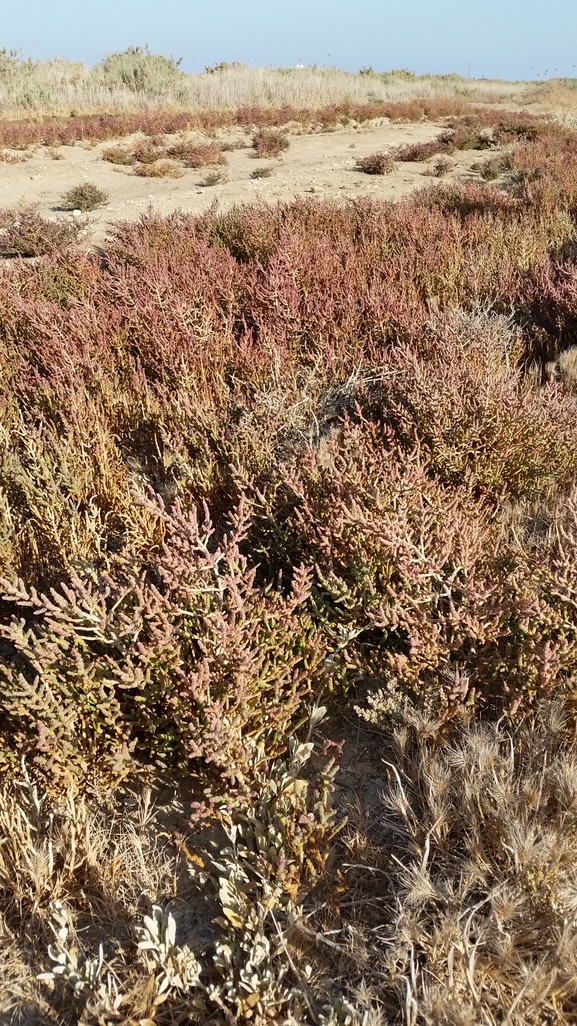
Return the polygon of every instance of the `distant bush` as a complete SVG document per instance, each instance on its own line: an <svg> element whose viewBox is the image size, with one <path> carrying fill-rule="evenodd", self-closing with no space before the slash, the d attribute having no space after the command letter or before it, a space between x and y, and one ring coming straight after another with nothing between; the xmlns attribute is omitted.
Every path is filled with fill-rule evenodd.
<svg viewBox="0 0 577 1026"><path fill-rule="evenodd" d="M92 211L108 203L108 193L100 189L92 183L82 183L69 190L60 200L60 209L67 210L79 210L83 212L87 212Z"/></svg>
<svg viewBox="0 0 577 1026"><path fill-rule="evenodd" d="M395 164L395 159L393 155L379 152L356 160L355 170L372 175L384 175L394 170Z"/></svg>
<svg viewBox="0 0 577 1026"><path fill-rule="evenodd" d="M253 135L252 144L256 157L263 158L277 157L289 148L290 143L287 135L279 131L272 129L263 128Z"/></svg>
<svg viewBox="0 0 577 1026"><path fill-rule="evenodd" d="M102 63L105 80L113 84L122 85L136 93L147 93L155 96L162 95L163 91L174 88L182 76L179 67L181 61L173 58L152 54L148 47L129 47L126 51L112 54L106 57Z"/></svg>

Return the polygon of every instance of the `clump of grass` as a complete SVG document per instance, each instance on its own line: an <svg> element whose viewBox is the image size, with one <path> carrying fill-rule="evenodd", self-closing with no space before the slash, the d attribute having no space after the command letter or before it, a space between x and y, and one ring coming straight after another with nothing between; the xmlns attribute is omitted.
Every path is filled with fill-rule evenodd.
<svg viewBox="0 0 577 1026"><path fill-rule="evenodd" d="M116 145L105 148L102 152L102 159L115 165L128 166L133 165L136 161L136 157L132 148L120 145Z"/></svg>
<svg viewBox="0 0 577 1026"><path fill-rule="evenodd" d="M226 183L228 179L226 174L219 170L215 170L210 172L201 180L200 185L204 187L210 187Z"/></svg>
<svg viewBox="0 0 577 1026"><path fill-rule="evenodd" d="M577 388L577 346L573 346L560 353L557 359L548 363L546 369L547 375L550 381L560 381L566 386L573 389Z"/></svg>
<svg viewBox="0 0 577 1026"><path fill-rule="evenodd" d="M377 152L365 157L357 158L354 169L365 174L382 176L393 171L395 166L395 160L394 155Z"/></svg>
<svg viewBox="0 0 577 1026"><path fill-rule="evenodd" d="M248 143L243 139L238 139L222 143L221 144L221 150L224 152L232 152L240 149L244 149L248 147Z"/></svg>
<svg viewBox="0 0 577 1026"><path fill-rule="evenodd" d="M250 177L252 179L257 179L268 178L272 176L274 169L272 166L267 166L265 167L260 167L256 168L251 172Z"/></svg>
<svg viewBox="0 0 577 1026"><path fill-rule="evenodd" d="M161 178L165 177L174 178L180 178L186 173L179 162L169 159L161 159L150 163L139 164L135 169L134 174L140 177L155 178Z"/></svg>
<svg viewBox="0 0 577 1026"><path fill-rule="evenodd" d="M65 210L79 210L83 212L89 212L107 204L108 200L108 193L100 189L92 183L82 183L72 188L61 198L60 205L60 209Z"/></svg>
<svg viewBox="0 0 577 1026"><path fill-rule="evenodd" d="M52 221L44 218L38 213L38 205L24 205L16 209L0 211L0 257L35 257L60 251L80 241L85 234L87 227L78 221L56 220Z"/></svg>
<svg viewBox="0 0 577 1026"><path fill-rule="evenodd" d="M263 128L255 133L252 139L252 146L255 152L255 157L260 158L265 158L278 157L289 148L290 143L287 134L281 131L271 128Z"/></svg>
<svg viewBox="0 0 577 1026"><path fill-rule="evenodd" d="M64 156L60 149L53 147L48 147L47 151L49 158L56 161L64 159Z"/></svg>
<svg viewBox="0 0 577 1026"><path fill-rule="evenodd" d="M574 955L577 933L575 914L577 801L577 752L572 714L560 703L543 703L523 726L514 731L501 720L497 725L473 723L470 714L446 729L442 744L435 743L441 725L433 718L409 712L391 713L389 697L373 696L372 730L381 725L380 745L373 739L373 758L385 761L388 781L377 805L358 800L350 810L350 824L336 862L343 867L338 886L349 902L325 900L324 907L337 903L338 917L322 912L306 922L313 936L326 936L332 928L338 929L339 953L320 941L313 950L317 973L339 980L339 991L357 1004L349 980L363 978L361 1009L378 1008L385 1022L404 1022L404 1009L411 1007L411 1022L457 1024L509 1022L512 1026L549 1022L570 1023L574 1013L577 984Z"/></svg>
<svg viewBox="0 0 577 1026"><path fill-rule="evenodd" d="M30 149L17 152L5 150L0 150L0 162L8 164L17 164L25 162L31 159L34 155L35 149Z"/></svg>

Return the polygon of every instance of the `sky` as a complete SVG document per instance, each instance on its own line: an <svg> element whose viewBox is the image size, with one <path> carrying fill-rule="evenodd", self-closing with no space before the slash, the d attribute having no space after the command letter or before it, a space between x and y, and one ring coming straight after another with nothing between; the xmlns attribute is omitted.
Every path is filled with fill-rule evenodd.
<svg viewBox="0 0 577 1026"><path fill-rule="evenodd" d="M153 52L182 59L181 69L199 72L216 63L238 61L251 65L293 66L297 64L335 66L352 72L371 65L376 70L407 68L417 73L458 73L466 76L529 79L566 76L577 77L577 0L355 0L148 0L0 0L0 48L21 50L23 55L45 60L54 57L98 63L106 54L139 45L148 45Z"/></svg>

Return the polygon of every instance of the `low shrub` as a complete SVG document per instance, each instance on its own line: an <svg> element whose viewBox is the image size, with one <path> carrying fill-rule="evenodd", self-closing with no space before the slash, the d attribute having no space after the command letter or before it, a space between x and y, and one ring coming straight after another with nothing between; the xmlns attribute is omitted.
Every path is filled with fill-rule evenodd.
<svg viewBox="0 0 577 1026"><path fill-rule="evenodd" d="M422 162L440 153L450 153L454 151L453 138L453 132L449 131L445 131L439 135L437 139L431 141L426 143L413 143L398 147L395 151L395 159L402 162Z"/></svg>
<svg viewBox="0 0 577 1026"><path fill-rule="evenodd" d="M210 172L201 180L200 184L204 187L212 187L217 185L226 183L228 177L222 171L216 170Z"/></svg>
<svg viewBox="0 0 577 1026"><path fill-rule="evenodd" d="M215 143L201 144L183 141L172 146L167 149L167 155L184 163L186 167L195 169L226 164L226 160L220 145Z"/></svg>
<svg viewBox="0 0 577 1026"><path fill-rule="evenodd" d="M82 183L72 188L61 198L59 206L61 210L79 210L83 212L90 212L108 203L108 193L100 189L95 185L91 183Z"/></svg>
<svg viewBox="0 0 577 1026"><path fill-rule="evenodd" d="M355 170L372 175L384 175L394 170L395 166L395 158L390 154L378 152L362 158L357 158L355 165Z"/></svg>
<svg viewBox="0 0 577 1026"><path fill-rule="evenodd" d="M167 155L167 150L163 140L156 136L151 138L146 138L135 145L133 149L133 156L136 161L142 164L151 164Z"/></svg>
<svg viewBox="0 0 577 1026"><path fill-rule="evenodd" d="M260 167L256 168L251 172L249 177L252 179L256 179L267 178L271 177L274 172L274 168L271 166L266 167Z"/></svg>
<svg viewBox="0 0 577 1026"><path fill-rule="evenodd" d="M63 250L79 242L86 234L86 226L78 221L48 220L39 215L38 205L22 205L16 209L0 211L0 257L35 257Z"/></svg>
<svg viewBox="0 0 577 1026"><path fill-rule="evenodd" d="M244 149L248 147L248 143L243 139L238 139L228 142L224 142L220 144L221 152L232 152L240 149Z"/></svg>
<svg viewBox="0 0 577 1026"><path fill-rule="evenodd" d="M35 148L23 151L17 152L5 150L0 150L0 162L8 164L19 164L29 160L34 156Z"/></svg>
<svg viewBox="0 0 577 1026"><path fill-rule="evenodd" d="M1 668L3 711L11 725L13 741L0 755L5 764L28 753L32 763L60 781L79 779L91 768L104 779L124 774L132 754L140 748L157 763L185 767L191 759L226 779L229 794L251 792L246 735L255 740L266 736L269 752L284 744L303 700L326 681L325 648L306 608L312 576L304 567L294 570L292 586L262 590L255 581L256 570L239 550L250 523L242 507L231 517L232 530L218 543L210 520L199 521L195 513L185 516L178 505L168 514L161 503L144 505L166 532L166 539L144 575L135 554L119 555L114 579L106 574L93 584L74 573L60 591L40 596L20 582L2 582L3 598L17 610L23 602L36 613L28 626L15 616L0 631L15 657ZM19 672L22 658L35 670L31 677Z"/></svg>
<svg viewBox="0 0 577 1026"><path fill-rule="evenodd" d="M134 174L141 177L156 178L168 177L173 178L180 178L186 173L179 162L171 159L160 159L153 162L140 164L135 169Z"/></svg>
<svg viewBox="0 0 577 1026"><path fill-rule="evenodd" d="M254 134L252 140L252 146L255 152L254 155L258 158L265 158L278 157L289 148L290 143L288 136L284 133L275 129L263 128Z"/></svg>
<svg viewBox="0 0 577 1026"><path fill-rule="evenodd" d="M103 149L102 156L104 160L114 164L128 166L132 165L136 162L136 158L132 148L120 145L116 145Z"/></svg>

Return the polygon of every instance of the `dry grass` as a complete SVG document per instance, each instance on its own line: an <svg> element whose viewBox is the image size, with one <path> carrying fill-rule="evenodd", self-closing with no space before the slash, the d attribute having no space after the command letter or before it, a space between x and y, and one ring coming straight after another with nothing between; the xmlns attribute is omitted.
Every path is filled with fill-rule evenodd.
<svg viewBox="0 0 577 1026"><path fill-rule="evenodd" d="M159 805L141 779L114 796L91 793L89 798L72 791L51 799L33 785L24 769L22 778L0 788L0 928L3 944L0 956L0 1013L4 1021L32 1026L114 1023L160 1024L231 1022L260 1024L302 1020L303 1010L319 1004L316 993L304 985L289 950L289 933L302 918L302 901L323 872L331 841L338 827L327 801L335 762L309 738L325 711L315 708L305 742L290 741L286 757L260 769L260 793L257 802L242 809L221 807L221 825L207 830L197 823L195 837L186 833L186 815L181 804ZM254 747L255 769L262 760L262 749ZM263 828L269 840L265 851L262 846Z"/></svg>
<svg viewBox="0 0 577 1026"><path fill-rule="evenodd" d="M446 157L442 156L437 158L433 164L425 173L438 178L443 177L452 170L454 164Z"/></svg>
<svg viewBox="0 0 577 1026"><path fill-rule="evenodd" d="M13 165L23 163L34 157L35 149L30 148L23 151L18 151L0 150L0 162Z"/></svg>
<svg viewBox="0 0 577 1026"><path fill-rule="evenodd" d="M158 159L154 161L140 164L134 169L134 174L141 177L154 178L181 178L185 173L184 169L178 161L169 159Z"/></svg>
<svg viewBox="0 0 577 1026"><path fill-rule="evenodd" d="M464 79L457 75L419 76L403 71L348 73L335 68L253 68L242 65L221 65L204 74L185 74L164 58L128 51L93 67L57 59L48 62L20 61L4 53L0 86L0 112L5 116L29 116L33 114L65 115L107 111L149 109L160 105L171 108L222 109L259 105L275 107L315 107L344 102L405 101L417 98L433 99L454 97L482 101L522 100L531 83Z"/></svg>
<svg viewBox="0 0 577 1026"><path fill-rule="evenodd" d="M226 174L218 169L207 173L200 183L204 187L212 187L217 185L226 183L228 179Z"/></svg>
<svg viewBox="0 0 577 1026"><path fill-rule="evenodd" d="M267 166L265 167L258 167L253 170L250 174L250 179L256 179L267 178L271 177L274 172L274 166Z"/></svg>
<svg viewBox="0 0 577 1026"><path fill-rule="evenodd" d="M577 386L577 345L562 351L556 361L550 362L547 366L547 374L550 381L561 381L564 385L574 388Z"/></svg>
<svg viewBox="0 0 577 1026"><path fill-rule="evenodd" d="M117 144L113 146L103 149L102 154L102 159L113 164L124 166L132 166L136 161L136 157L131 147Z"/></svg>
<svg viewBox="0 0 577 1026"><path fill-rule="evenodd" d="M347 831L335 862L335 895L309 920L309 955L314 957L317 974L335 981L330 991L345 994L370 1021L449 1026L574 1022L577 1006L577 945L575 832L577 825L577 752L573 713L557 704L543 706L517 730L503 721L496 725L460 722L443 736L436 721L411 713L390 716L390 694L373 698L371 722L383 732L372 736L373 759L388 782L374 804L353 803Z"/></svg>
<svg viewBox="0 0 577 1026"><path fill-rule="evenodd" d="M0 1017L2 1021L32 1024L75 1022L79 1006L58 988L50 990L36 979L38 973L51 969L48 948L53 942L53 904L59 901L66 910L78 948L79 962L103 940L109 957L117 959L133 933L134 922L142 919L153 902L174 903L175 890L178 885L180 910L191 897L193 889L179 863L178 853L158 824L163 815L153 802L151 791L138 780L121 795L61 793L56 800L37 790L24 770L21 779L0 789L0 927L3 943L0 958ZM191 932L193 910L184 920L184 932ZM173 815L181 830L187 821L181 810L179 819Z"/></svg>

